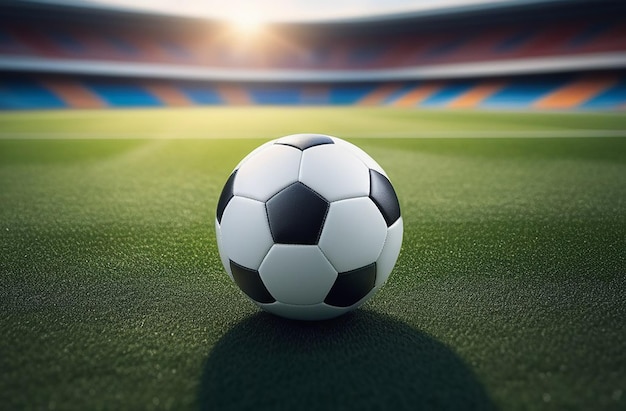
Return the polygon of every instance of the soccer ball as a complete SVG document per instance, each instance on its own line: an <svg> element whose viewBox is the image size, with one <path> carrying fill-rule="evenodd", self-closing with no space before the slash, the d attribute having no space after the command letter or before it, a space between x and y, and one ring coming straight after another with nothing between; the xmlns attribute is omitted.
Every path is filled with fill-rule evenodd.
<svg viewBox="0 0 626 411"><path fill-rule="evenodd" d="M218 202L215 225L218 248L222 263L229 276L250 299L264 310L286 318L306 320L318 320L332 318L357 308L374 295L386 281L396 262L402 242L403 224L397 195L383 169L366 153L354 145L335 137L313 134L296 134L270 141L255 149L238 164L226 182Z"/></svg>

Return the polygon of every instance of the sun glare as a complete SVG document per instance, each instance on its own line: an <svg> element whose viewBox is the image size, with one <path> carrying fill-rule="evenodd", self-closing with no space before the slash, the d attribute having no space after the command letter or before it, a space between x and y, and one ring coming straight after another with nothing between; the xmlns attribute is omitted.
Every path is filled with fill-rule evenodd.
<svg viewBox="0 0 626 411"><path fill-rule="evenodd" d="M246 36L252 36L257 34L262 31L264 25L264 21L262 16L258 12L252 11L245 12L232 15L229 19L231 24L234 30L241 35Z"/></svg>

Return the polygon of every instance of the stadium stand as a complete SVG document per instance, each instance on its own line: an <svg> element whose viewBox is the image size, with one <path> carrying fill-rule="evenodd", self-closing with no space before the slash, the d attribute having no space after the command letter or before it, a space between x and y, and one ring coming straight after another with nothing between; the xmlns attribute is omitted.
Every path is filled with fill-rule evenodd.
<svg viewBox="0 0 626 411"><path fill-rule="evenodd" d="M392 15L372 21L341 21L329 23L276 24L256 39L240 40L222 23L197 19L72 8L25 2L8 2L0 7L0 109L74 108L268 104L275 105L381 105L438 108L571 109L620 110L626 108L626 7L620 2L600 0L594 3L581 1L536 3L514 9L503 7L471 13L450 11L442 15Z"/></svg>

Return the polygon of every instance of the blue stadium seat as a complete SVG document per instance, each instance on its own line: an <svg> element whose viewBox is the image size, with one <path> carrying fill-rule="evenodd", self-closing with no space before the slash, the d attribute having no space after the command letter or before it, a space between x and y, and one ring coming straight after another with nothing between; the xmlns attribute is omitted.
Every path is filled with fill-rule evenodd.
<svg viewBox="0 0 626 411"><path fill-rule="evenodd" d="M331 88L329 96L329 103L337 105L346 105L355 104L373 90L376 86L376 84L356 84L352 85L336 85Z"/></svg>
<svg viewBox="0 0 626 411"><path fill-rule="evenodd" d="M453 100L471 88L474 84L471 82L460 82L447 86L443 87L443 88L427 98L420 104L420 106L427 107L444 107Z"/></svg>
<svg viewBox="0 0 626 411"><path fill-rule="evenodd" d="M201 105L216 105L223 104L224 102L221 96L215 89L208 85L204 84L184 84L179 87L183 94L189 98L193 103Z"/></svg>
<svg viewBox="0 0 626 411"><path fill-rule="evenodd" d="M385 104L390 104L397 100L399 98L404 95L408 92L413 89L417 86L418 82L410 82L405 84L404 84L396 90L391 93L386 97L382 103Z"/></svg>
<svg viewBox="0 0 626 411"><path fill-rule="evenodd" d="M88 87L110 106L127 107L159 106L163 105L162 102L139 85L130 83L89 82Z"/></svg>
<svg viewBox="0 0 626 411"><path fill-rule="evenodd" d="M301 90L298 86L280 85L256 85L248 87L248 91L254 103L263 105L267 104L280 105L289 105L300 104L302 95Z"/></svg>
<svg viewBox="0 0 626 411"><path fill-rule="evenodd" d="M532 79L520 79L516 80L498 92L485 99L479 106L486 108L530 108L534 102L551 92L557 89L568 81L570 77L556 78L548 77L550 78Z"/></svg>
<svg viewBox="0 0 626 411"><path fill-rule="evenodd" d="M626 80L624 80L619 83L586 102L586 103L581 106L586 109L611 109L626 108Z"/></svg>
<svg viewBox="0 0 626 411"><path fill-rule="evenodd" d="M46 89L36 82L28 79L12 79L7 81L0 81L0 109L43 109L62 108L67 105L57 96Z"/></svg>

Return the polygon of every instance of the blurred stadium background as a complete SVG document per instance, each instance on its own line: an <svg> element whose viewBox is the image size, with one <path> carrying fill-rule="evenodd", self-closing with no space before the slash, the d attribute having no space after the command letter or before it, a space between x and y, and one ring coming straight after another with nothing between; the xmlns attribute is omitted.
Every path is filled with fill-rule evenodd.
<svg viewBox="0 0 626 411"><path fill-rule="evenodd" d="M168 15L163 13L117 8L96 3L74 2L3 1L0 7L0 110L131 107L241 105L353 105L469 109L573 110L624 110L626 106L626 9L622 1L545 1L498 1L377 16L337 18L329 21L280 22L266 25L262 30L246 32L217 19Z"/></svg>

